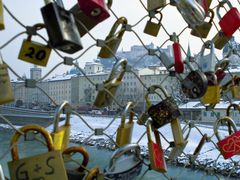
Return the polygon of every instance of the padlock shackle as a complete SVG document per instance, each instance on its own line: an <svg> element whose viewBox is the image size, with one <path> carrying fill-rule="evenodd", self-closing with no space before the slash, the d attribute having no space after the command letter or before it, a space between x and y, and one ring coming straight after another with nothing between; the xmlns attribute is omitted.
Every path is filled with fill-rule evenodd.
<svg viewBox="0 0 240 180"><path fill-rule="evenodd" d="M147 130L147 134L148 142L149 142L153 141L151 136L151 132L155 132L154 133L155 139L156 144L160 144L158 145L161 146L160 137L158 130L155 129L152 131L152 123L149 121L146 126L147 128L146 132Z"/></svg>
<svg viewBox="0 0 240 180"><path fill-rule="evenodd" d="M165 97L165 98L170 97L169 96L166 89L164 88L160 85L154 85L150 86L147 90L147 93L145 94L145 98L148 108L152 105L148 96L151 94L157 94L162 100L164 99L163 96L162 98L160 94L156 92L157 88L158 90L159 88Z"/></svg>
<svg viewBox="0 0 240 180"><path fill-rule="evenodd" d="M95 167L90 170L85 178L85 180L93 180L95 176L96 178L97 176L100 172L99 168L97 167Z"/></svg>
<svg viewBox="0 0 240 180"><path fill-rule="evenodd" d="M237 104L230 104L227 108L226 112L226 116L229 116L230 118L230 111L232 107L235 109L237 109L240 113L240 106Z"/></svg>
<svg viewBox="0 0 240 180"><path fill-rule="evenodd" d="M88 165L89 159L89 154L85 148L81 146L72 146L74 147L70 147L64 150L62 154L64 155L68 155L74 153L80 153L83 157L83 159L81 165L77 170L78 172L82 172L86 169L83 168L86 167Z"/></svg>
<svg viewBox="0 0 240 180"><path fill-rule="evenodd" d="M53 3L55 1L51 0L44 0L45 5L50 4L48 3Z"/></svg>
<svg viewBox="0 0 240 180"><path fill-rule="evenodd" d="M137 158L141 160L142 159L141 156L140 152L141 154L140 146L137 144L129 144L125 145L117 149L112 155L110 160L109 165L108 167L109 171L113 171L115 167L114 167L116 160L126 153L127 152L132 151L130 150L134 150Z"/></svg>
<svg viewBox="0 0 240 180"><path fill-rule="evenodd" d="M127 62L128 64L127 59L121 59L115 63L109 76L107 82L111 81L115 79L118 81L121 81L123 77L126 70L127 64ZM121 67L121 70L118 76L117 78L116 76L116 72L117 72L119 67Z"/></svg>
<svg viewBox="0 0 240 180"><path fill-rule="evenodd" d="M237 129L236 125L232 119L233 118L227 117L229 116L226 116L222 117L216 120L214 124L214 133L219 141L221 140L218 130L221 124L221 123L225 122L228 123L228 124L230 128L232 127L235 133L236 131L237 133Z"/></svg>
<svg viewBox="0 0 240 180"><path fill-rule="evenodd" d="M229 0L223 0L220 2L219 3L216 10L217 14L219 20L223 19L222 18L220 14L220 8L223 8L226 3L228 5L230 9L233 7Z"/></svg>
<svg viewBox="0 0 240 180"><path fill-rule="evenodd" d="M33 24L33 28L35 28L36 33L37 31L42 29L46 27L44 23L38 23L34 25ZM31 41L32 35L34 35L30 32L31 33L27 32L28 35L27 40L27 41Z"/></svg>
<svg viewBox="0 0 240 180"><path fill-rule="evenodd" d="M112 0L108 0L107 5L107 6L109 10L112 6Z"/></svg>
<svg viewBox="0 0 240 180"><path fill-rule="evenodd" d="M59 127L58 124L59 126L60 115L63 113L64 109L69 108L66 113L66 116L65 125L68 126L70 125L70 118L71 112L70 112L72 108L70 104L69 105L68 101L64 101L60 106L61 107L57 108L56 113L54 119L53 133L54 132L58 132Z"/></svg>
<svg viewBox="0 0 240 180"><path fill-rule="evenodd" d="M207 134L204 134L201 139L198 145L194 151L193 155L195 156L195 155L199 154L203 146L207 140L208 138Z"/></svg>
<svg viewBox="0 0 240 180"><path fill-rule="evenodd" d="M210 49L211 59L214 59L215 57L215 47L213 42L209 40L207 41L203 44L201 49L200 54L201 57L204 56L204 52L206 48Z"/></svg>
<svg viewBox="0 0 240 180"><path fill-rule="evenodd" d="M49 133L46 129L38 125L34 124L30 124L23 127L19 128L19 131L16 131L14 135L12 137L10 142L10 146L12 147L11 151L12 159L13 161L18 160L19 160L19 156L18 151L17 142L21 135L20 132L27 133L29 131L36 131L40 133L44 138L46 142L47 148L48 146L48 151L52 151L56 150L54 148L53 141L50 134Z"/></svg>
<svg viewBox="0 0 240 180"><path fill-rule="evenodd" d="M122 111L121 121L121 125L123 125L124 126L127 115L129 112L129 123L132 123L133 122L133 118L134 114L133 109L134 107L133 102L128 102L124 109L123 113Z"/></svg>
<svg viewBox="0 0 240 180"><path fill-rule="evenodd" d="M214 11L211 9L207 10L209 11L211 15L210 18L209 23L212 23L215 15Z"/></svg>
<svg viewBox="0 0 240 180"><path fill-rule="evenodd" d="M107 39L111 39L109 38L117 36L116 37L116 38L121 39L123 37L125 30L124 24L125 26L128 22L126 18L125 17L121 17L118 19L117 20L112 27L107 37ZM122 26L120 32L117 34L115 34L117 30L117 29L121 24Z"/></svg>

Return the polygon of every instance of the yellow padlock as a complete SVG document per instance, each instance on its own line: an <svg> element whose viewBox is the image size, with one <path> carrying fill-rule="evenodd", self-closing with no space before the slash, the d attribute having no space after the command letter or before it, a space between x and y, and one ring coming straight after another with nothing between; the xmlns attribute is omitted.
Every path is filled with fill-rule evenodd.
<svg viewBox="0 0 240 180"><path fill-rule="evenodd" d="M71 127L70 122L71 108L70 104L66 101L64 101L58 109L54 119L54 123L53 130L51 134L53 141L53 142L55 149L64 151L68 146L69 142L70 130ZM59 127L58 124L59 124L60 116L63 111L66 115L65 124Z"/></svg>
<svg viewBox="0 0 240 180"><path fill-rule="evenodd" d="M171 121L172 135L173 133L174 142L174 146L170 152L169 157L167 157L171 160L175 159L182 154L182 153L188 142L188 141L185 137L185 140L183 136L183 131L182 131L179 119L174 119L176 120Z"/></svg>
<svg viewBox="0 0 240 180"><path fill-rule="evenodd" d="M212 24L214 16L214 11L211 9L209 9L209 11L211 15L209 22L204 22L203 24L195 26L191 31L191 34L194 36L202 38L206 38L208 35L212 26Z"/></svg>
<svg viewBox="0 0 240 180"><path fill-rule="evenodd" d="M121 121L121 123L117 130L117 132L116 143L121 147L127 144L130 144L131 142L133 128L134 124L133 119L134 114L133 109L133 102L128 102L122 114ZM126 123L125 123L128 112L129 114L129 121Z"/></svg>
<svg viewBox="0 0 240 180"><path fill-rule="evenodd" d="M5 28L4 22L3 11L3 4L2 0L0 0L0 30L4 30Z"/></svg>
<svg viewBox="0 0 240 180"><path fill-rule="evenodd" d="M114 56L117 51L118 48L122 40L123 34L124 36L125 29L125 25L127 25L127 19L124 17L120 17L114 24L110 32L106 38L104 47L102 47L98 55L99 57L104 58L110 58ZM115 34L117 30L120 25L122 25L121 29L120 30L117 34Z"/></svg>
<svg viewBox="0 0 240 180"><path fill-rule="evenodd" d="M150 11L156 10L165 6L166 4L166 0L147 0L147 10Z"/></svg>
<svg viewBox="0 0 240 180"><path fill-rule="evenodd" d="M213 43L214 41L215 48L219 49L220 51L224 46L231 38L232 37L228 37L221 31L219 31L214 37L212 40Z"/></svg>
<svg viewBox="0 0 240 180"><path fill-rule="evenodd" d="M0 91L0 104L3 104L14 101L14 95L11 84L8 72L8 68L6 64L4 64L1 53L0 54L0 88L1 86Z"/></svg>
<svg viewBox="0 0 240 180"><path fill-rule="evenodd" d="M12 147L11 152L12 157L12 161L8 163L9 171L11 180L28 179L40 179L51 180L55 179L62 180L67 180L67 177L63 162L62 155L60 151L55 151L52 139L49 133L42 127L38 125L29 125L19 128L19 131L16 131L11 140L10 146ZM48 152L20 159L18 153L18 151L17 142L21 135L20 132L26 133L30 131L36 131L40 133L44 138L47 144L48 150Z"/></svg>
<svg viewBox="0 0 240 180"><path fill-rule="evenodd" d="M113 98L111 97L115 95L118 88L122 83L122 80L126 70L127 65L127 61L126 59L122 59L115 63L115 64L113 67L111 72L107 80L103 82L103 84L102 85L98 85L98 93L95 100L94 105L97 107L104 107L108 106L112 103L113 99ZM112 94L109 94L110 93Z"/></svg>
<svg viewBox="0 0 240 180"><path fill-rule="evenodd" d="M51 49L48 45L44 45L40 43L32 41L31 39L32 37L30 34L27 39L23 40L23 41L19 54L18 58L24 61L38 65L42 66L46 66L49 59L50 53L51 53ZM35 24L37 25L33 25L38 29L40 29L44 27L44 25L42 24Z"/></svg>
<svg viewBox="0 0 240 180"><path fill-rule="evenodd" d="M153 22L152 19L154 18L150 17L149 21L147 21L147 23L144 29L144 33L148 34L152 36L156 36L155 37L157 36L161 26L162 14L161 12L157 12L160 14L160 20L158 20L158 23Z"/></svg>

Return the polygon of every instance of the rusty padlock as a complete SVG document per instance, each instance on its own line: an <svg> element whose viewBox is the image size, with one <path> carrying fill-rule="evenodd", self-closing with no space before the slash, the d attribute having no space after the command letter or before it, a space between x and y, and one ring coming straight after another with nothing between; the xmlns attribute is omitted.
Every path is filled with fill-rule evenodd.
<svg viewBox="0 0 240 180"><path fill-rule="evenodd" d="M104 58L109 58L113 57L115 53L116 53L119 46L122 40L122 38L124 34L126 29L125 30L125 25L127 25L127 19L124 17L120 17L114 24L110 32L106 38L104 47L102 47L98 55L99 57ZM122 25L119 32L116 34L115 34L117 30L120 25Z"/></svg>
<svg viewBox="0 0 240 180"><path fill-rule="evenodd" d="M154 11L165 6L166 4L166 0L147 0L147 10L150 11Z"/></svg>
<svg viewBox="0 0 240 180"><path fill-rule="evenodd" d="M78 4L81 11L89 17L98 22L100 22L110 17L107 6L104 0L87 0L89 1L82 0L78 0Z"/></svg>
<svg viewBox="0 0 240 180"><path fill-rule="evenodd" d="M214 16L214 11L211 9L209 9L209 11L211 15L210 20L207 22L204 21L203 24L199 25L196 25L191 31L191 35L202 38L206 38L208 35L211 29Z"/></svg>
<svg viewBox="0 0 240 180"><path fill-rule="evenodd" d="M153 125L155 128L159 128L169 123L173 120L181 116L182 114L182 113L179 109L175 101L172 96L169 96L166 90L162 86L158 85L154 85L150 87L149 86L147 94L145 96L146 101L148 108L148 113L150 117L151 117L153 121ZM162 101L155 105L152 105L148 96L151 94L156 94L156 90L159 89L160 89L164 97L161 97L161 95L157 93L160 97L162 100Z"/></svg>
<svg viewBox="0 0 240 180"><path fill-rule="evenodd" d="M63 151L64 150L68 147L69 142L70 130L71 129L70 120L71 111L72 111L70 104L66 101L64 101L59 108L58 108L54 118L53 129L52 133L51 134L53 141L53 142L55 149ZM66 114L65 123L65 124L59 127L60 116L62 112Z"/></svg>
<svg viewBox="0 0 240 180"><path fill-rule="evenodd" d="M219 19L220 19L219 24L223 33L228 37L232 37L232 36L236 30L240 27L240 13L239 13L237 8L233 7L232 6L229 0L224 0L220 2L217 8L217 15ZM229 6L230 10L222 17L221 18L220 11L221 6L223 9L225 4L227 4Z"/></svg>
<svg viewBox="0 0 240 180"><path fill-rule="evenodd" d="M176 2L176 6L178 10L182 16L183 18L190 27L193 28L197 25L201 25L204 21L205 17L205 12L202 6L195 0L179 0L177 1Z"/></svg>
<svg viewBox="0 0 240 180"><path fill-rule="evenodd" d="M7 163L8 164L10 175L11 180L28 179L40 179L53 180L51 179L67 180L67 177L63 161L62 156L60 151L55 151L53 144L53 142L50 134L42 127L38 125L27 125L18 129L20 131L16 131L14 135L12 136L10 146L12 147L11 149L12 161ZM40 133L44 138L47 144L48 152L20 159L19 156L18 152L18 148L16 144L21 135L20 132L26 133L30 131L36 131Z"/></svg>
<svg viewBox="0 0 240 180"><path fill-rule="evenodd" d="M20 59L26 62L42 66L46 66L48 62L50 54L51 54L51 49L48 45L44 45L38 42L36 42L32 41L32 35L28 35L28 38L24 40L23 41L18 57L18 59ZM37 24L32 27L37 29L35 30L39 30L43 28L44 26L44 24Z"/></svg>
<svg viewBox="0 0 240 180"><path fill-rule="evenodd" d="M154 170L162 173L167 172L167 167L165 159L163 150L161 144L160 136L158 130L154 129L152 132L151 122L148 122L147 127L148 146L148 151L150 163L150 168ZM153 131L154 134L155 140L152 139L152 133Z"/></svg>
<svg viewBox="0 0 240 180"><path fill-rule="evenodd" d="M181 50L181 46L180 46L178 37L175 32L174 32L172 36L170 38L171 41L173 41L172 47L173 51L174 63L175 72L178 73L183 73L184 69L184 64L182 58Z"/></svg>
<svg viewBox="0 0 240 180"><path fill-rule="evenodd" d="M202 72L215 72L216 60L217 62L215 55L215 50L214 43L212 41L208 41L204 43L200 52L200 54L198 58L200 69L201 67ZM205 49L208 49L206 48L210 49L210 54L204 55Z"/></svg>
<svg viewBox="0 0 240 180"><path fill-rule="evenodd" d="M133 118L134 114L133 109L133 102L128 102L121 116L121 123L117 130L116 142L121 148L124 145L129 144L131 143L133 127L134 125ZM129 119L127 123L125 123L128 114L129 112Z"/></svg>
<svg viewBox="0 0 240 180"><path fill-rule="evenodd" d="M143 162L143 160L140 153L140 146L137 144L129 144L117 149L116 149L111 157L109 164L104 170L104 175L107 179L116 180L114 179L123 180L129 180L136 179L137 176L141 173ZM128 154L125 156L123 155Z"/></svg>
<svg viewBox="0 0 240 180"><path fill-rule="evenodd" d="M219 83L218 85L217 77L214 72L208 72L208 73L206 72L205 74L208 80L208 85L207 90L203 97L201 97L201 102L206 105L207 104L216 104L220 102L220 93L221 89Z"/></svg>
<svg viewBox="0 0 240 180"><path fill-rule="evenodd" d="M190 163L193 163L197 158L200 153L202 148L206 142L207 142L208 138L207 134L204 134L201 139L198 145L194 151L192 155L190 155Z"/></svg>
<svg viewBox="0 0 240 180"><path fill-rule="evenodd" d="M107 80L104 81L102 85L100 85L97 86L98 90L98 93L95 100L94 105L97 107L104 107L108 106L112 103L113 99L113 98L111 97L115 95L118 88L122 83L123 82L122 80L126 70L127 65L127 61L126 59L122 59L115 63L115 64L113 67L111 72ZM119 73L119 68L121 68L120 72ZM101 88L100 86L101 86L103 87ZM111 95L109 94L110 92L111 94Z"/></svg>
<svg viewBox="0 0 240 180"><path fill-rule="evenodd" d="M152 21L153 19L153 17L150 17L150 18L147 22L144 29L144 33L148 34L149 35L157 37L155 36L157 36L161 26L162 14L159 10L158 12L155 12L160 14L160 19L158 19L155 17L156 18L158 22L156 23Z"/></svg>
<svg viewBox="0 0 240 180"><path fill-rule="evenodd" d="M83 171L85 170L84 167L86 167L88 165L89 159L89 155L87 151L84 147L78 146L72 146L74 147L70 147L64 150L62 154L63 154L63 156L64 160L70 158L68 157L70 154L71 158L75 153L79 153L83 156L83 160L82 161L81 166L76 169L70 169L66 168L67 176L68 176L68 180L79 180L84 178L86 174L87 173Z"/></svg>
<svg viewBox="0 0 240 180"><path fill-rule="evenodd" d="M183 132L181 127L179 119L178 120L177 118L172 121L171 122L171 127L174 140L174 146L170 152L168 157L170 160L174 160L175 159L182 154L182 153L188 142L187 137L188 139L188 134L184 139L183 134ZM190 129L189 132L190 134Z"/></svg>
<svg viewBox="0 0 240 180"><path fill-rule="evenodd" d="M45 6L41 8L41 11L42 15L46 28L51 46L63 52L72 54L82 49L83 47L81 41L80 35L77 28L74 18L72 13L64 9L61 5L56 2L51 0L47 0Z"/></svg>
<svg viewBox="0 0 240 180"><path fill-rule="evenodd" d="M3 4L2 0L0 0L0 30L4 30L5 28L4 22L3 9Z"/></svg>
<svg viewBox="0 0 240 180"><path fill-rule="evenodd" d="M218 140L217 144L220 151L224 158L225 159L231 158L231 157L240 153L240 131L237 131L237 129L236 125L232 119L229 117L225 116L218 119L217 119L214 125L214 133L216 136ZM218 131L220 124L224 124L222 123L228 123L233 129L234 133L223 139L221 139Z"/></svg>
<svg viewBox="0 0 240 180"><path fill-rule="evenodd" d="M10 78L8 72L8 66L4 63L3 58L1 52L0 54L0 88L1 86L0 91L0 104L3 104L8 103L14 101L14 93L12 89L12 84L11 86Z"/></svg>
<svg viewBox="0 0 240 180"><path fill-rule="evenodd" d="M89 31L95 27L96 25L100 23L100 22L92 18L87 15L82 11L80 9L78 4L77 2L69 11L73 14L76 24L76 25L81 36L82 37ZM112 0L108 0L107 6L109 7L107 8L111 8L112 2Z"/></svg>

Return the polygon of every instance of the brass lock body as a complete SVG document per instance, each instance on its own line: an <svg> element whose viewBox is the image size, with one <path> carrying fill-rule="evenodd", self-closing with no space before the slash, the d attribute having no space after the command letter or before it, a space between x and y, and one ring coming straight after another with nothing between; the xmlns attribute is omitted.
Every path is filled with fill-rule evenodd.
<svg viewBox="0 0 240 180"><path fill-rule="evenodd" d="M166 0L147 0L147 10L149 11L153 11L163 7L166 5Z"/></svg>
<svg viewBox="0 0 240 180"><path fill-rule="evenodd" d="M100 52L99 52L98 56L102 58L110 58L114 56L117 51L118 48L121 42L125 31L125 27L123 26L127 25L127 19L124 17L120 17L114 24L112 28L111 29L110 33L108 35L105 40L105 46L101 48ZM118 33L116 32L118 28L121 24L122 26L119 32ZM116 33L118 34L115 34Z"/></svg>
<svg viewBox="0 0 240 180"><path fill-rule="evenodd" d="M2 0L0 0L0 30L4 30L5 28L4 22L3 9L3 4Z"/></svg>
<svg viewBox="0 0 240 180"><path fill-rule="evenodd" d="M153 22L153 18L151 16L150 18L147 22L147 23L144 29L144 33L148 34L149 35L157 37L155 36L157 36L161 26L162 14L161 12L156 12L160 14L160 18L159 20L155 17L158 21L157 23Z"/></svg>
<svg viewBox="0 0 240 180"><path fill-rule="evenodd" d="M212 40L214 42L215 48L219 49L220 50L223 48L226 43L228 43L228 42L231 38L232 37L228 37L221 31L219 31L214 37Z"/></svg>
<svg viewBox="0 0 240 180"><path fill-rule="evenodd" d="M128 102L122 114L121 121L121 123L117 130L117 135L116 140L117 146L118 144L121 148L124 145L129 144L131 143L133 127L134 125L133 118L134 114L133 109L133 104L132 102ZM127 115L128 112L129 114L129 121L126 123L125 123Z"/></svg>

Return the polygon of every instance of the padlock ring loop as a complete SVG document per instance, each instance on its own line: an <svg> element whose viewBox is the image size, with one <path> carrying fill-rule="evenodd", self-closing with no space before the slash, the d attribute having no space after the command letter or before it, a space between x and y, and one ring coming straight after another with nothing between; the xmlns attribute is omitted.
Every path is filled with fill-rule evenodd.
<svg viewBox="0 0 240 180"><path fill-rule="evenodd" d="M108 0L107 5L107 6L109 10L112 6L112 0Z"/></svg>
<svg viewBox="0 0 240 180"><path fill-rule="evenodd" d="M116 79L117 81L121 81L126 70L127 65L127 61L126 59L122 59L118 61L117 61L114 65L107 81L106 82L112 81ZM117 78L116 76L116 72L117 72L119 67L121 67L122 68L120 73L119 74Z"/></svg>
<svg viewBox="0 0 240 180"><path fill-rule="evenodd" d="M63 109L69 108L71 112L71 110L71 105L67 102L69 101L64 101L56 111L55 118L54 116L54 121L53 132L57 132L59 127L58 125L59 123L61 113L65 110ZM70 114L72 113L68 111L67 110L66 115L65 125L68 126L70 125Z"/></svg>
<svg viewBox="0 0 240 180"><path fill-rule="evenodd" d="M100 172L99 168L97 167L95 167L91 169L85 178L85 180L93 180L93 178L97 176Z"/></svg>
<svg viewBox="0 0 240 180"><path fill-rule="evenodd" d="M70 147L64 150L62 154L65 155L67 155L73 153L79 153L83 156L83 160L80 167L76 170L79 172L83 172L85 169L82 167L86 167L89 161L89 154L85 148L81 146L72 146L74 147Z"/></svg>
<svg viewBox="0 0 240 180"><path fill-rule="evenodd" d="M44 138L46 142L48 149L48 151L53 151L55 150L53 144L53 142L51 136L48 131L44 128L38 125L34 124L30 124L23 127L19 128L19 131L24 133L24 134L28 132L29 131L36 131L40 133ZM13 161L18 160L19 160L18 148L16 144L21 135L17 130L14 135L13 135L11 139L10 146L13 146L11 150L12 159Z"/></svg>
<svg viewBox="0 0 240 180"><path fill-rule="evenodd" d="M204 54L204 52L206 48L209 49L210 49L210 53L212 56L213 59L215 56L215 48L214 43L210 40L209 40L204 43L200 52L200 56L203 56Z"/></svg>
<svg viewBox="0 0 240 180"><path fill-rule="evenodd" d="M130 150L134 150L137 158L141 160L142 160L141 156L140 152L141 154L140 146L137 144L128 144L126 145L125 145L119 148L112 154L110 162L108 168L109 171L114 171L114 167L115 169L114 165L116 161L116 159L120 158L123 155L127 152L132 151Z"/></svg>
<svg viewBox="0 0 240 180"><path fill-rule="evenodd" d="M232 8L232 4L228 1L230 0L223 0L219 2L219 5L218 5L216 10L218 18L219 18L219 20L222 18L220 14L220 8L223 8L226 3L228 3L226 4L230 7L228 8Z"/></svg>
<svg viewBox="0 0 240 180"><path fill-rule="evenodd" d="M133 102L128 102L124 109L124 111L122 113L121 118L121 122L122 124L125 123L126 118L128 113L129 113L129 122L133 122L133 118L134 114L133 110L134 106Z"/></svg>
<svg viewBox="0 0 240 180"><path fill-rule="evenodd" d="M232 107L235 109L237 109L240 113L240 106L237 104L230 104L227 108L226 112L226 116L229 116L230 118L230 111Z"/></svg>
<svg viewBox="0 0 240 180"><path fill-rule="evenodd" d="M215 15L214 11L211 9L208 10L210 13L211 14L209 23L212 23Z"/></svg>
<svg viewBox="0 0 240 180"><path fill-rule="evenodd" d="M111 39L109 38L117 36L115 37L117 38L122 38L124 33L126 30L125 31L125 26L128 22L126 18L124 17L119 17L121 18L117 19L117 21L116 21L111 29L107 39ZM121 29L119 33L115 34L117 30L117 28L121 25L122 25Z"/></svg>
<svg viewBox="0 0 240 180"><path fill-rule="evenodd" d="M232 119L233 118L227 117L229 116L226 116L222 117L216 120L214 124L214 133L219 141L221 140L218 130L222 122L227 122L229 126L233 128L234 132L237 132L237 128L236 125Z"/></svg>

